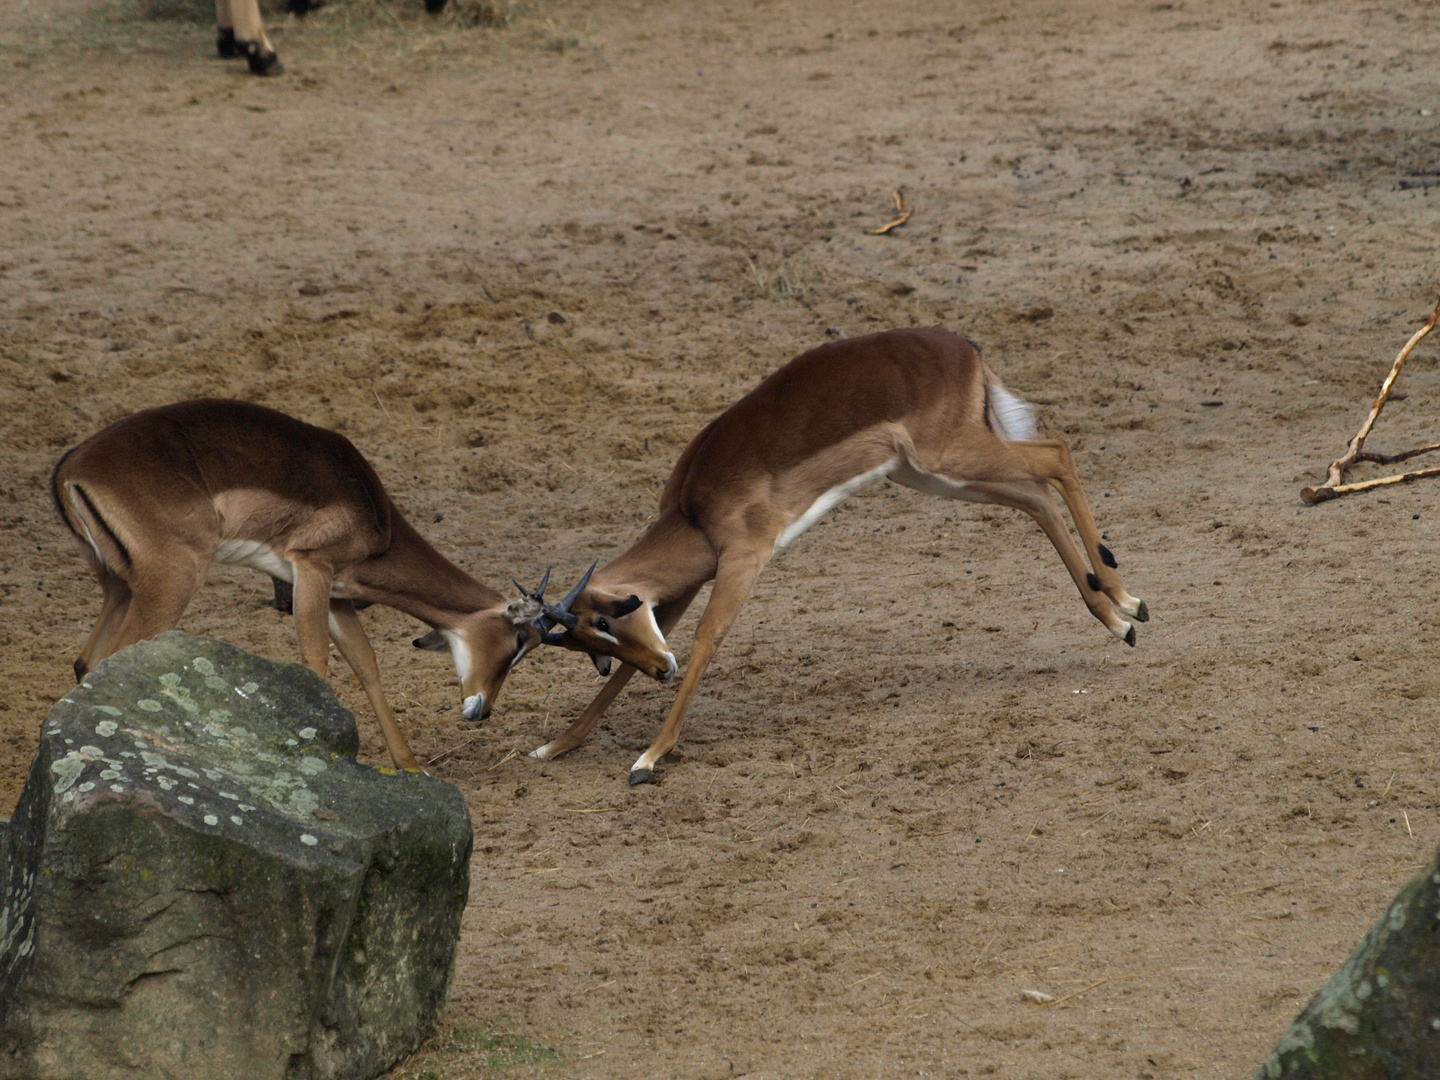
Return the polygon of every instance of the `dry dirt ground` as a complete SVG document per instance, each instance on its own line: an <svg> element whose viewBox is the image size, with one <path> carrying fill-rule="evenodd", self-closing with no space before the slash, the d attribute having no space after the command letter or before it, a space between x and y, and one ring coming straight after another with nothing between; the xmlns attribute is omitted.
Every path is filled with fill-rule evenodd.
<svg viewBox="0 0 1440 1080"><path fill-rule="evenodd" d="M19 792L38 729L98 608L98 591L47 504L46 475L66 445L134 409L203 393L255 399L347 433L434 542L487 581L574 573L636 537L678 452L705 420L790 356L835 334L939 322L965 333L1071 448L1126 583L1154 612L1131 651L1086 614L1054 553L1030 520L880 486L849 501L771 564L705 681L682 742L651 787L627 788L626 769L657 728L674 690L637 681L584 748L545 766L524 756L571 721L599 684L576 654L539 655L514 672L489 723L466 725L448 660L409 647L418 624L381 608L364 615L416 752L468 794L476 831L472 894L444 1033L399 1076L478 1076L517 1070L591 1077L1245 1077L1437 841L1435 487L1422 484L1308 509L1296 497L1352 434L1392 356L1436 300L1436 196L1396 181L1440 168L1436 4L1209 0L1149 3L582 2L468 11L433 26L403 4L363 8L354 0L303 23L270 17L286 74L260 81L211 56L213 28L17 2L0 19L0 773L7 803ZM216 571L183 625L276 657L294 656L293 636L258 574ZM1424 344L1371 444L1396 449L1436 437L1440 366ZM332 682L359 717L371 761L383 752L357 684L337 663ZM898 186L916 213L890 236L872 236ZM699 605L674 634L683 661Z"/></svg>

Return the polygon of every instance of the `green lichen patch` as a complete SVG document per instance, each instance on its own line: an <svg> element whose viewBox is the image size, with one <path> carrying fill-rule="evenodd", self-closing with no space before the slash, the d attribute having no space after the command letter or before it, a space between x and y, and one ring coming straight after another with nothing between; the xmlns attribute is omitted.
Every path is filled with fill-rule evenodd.
<svg viewBox="0 0 1440 1080"><path fill-rule="evenodd" d="M299 665L273 663L225 645L173 632L125 650L103 662L49 712L14 820L0 839L0 1073L28 1080L141 1075L260 1080L368 1080L388 1070L426 1036L446 997L469 881L470 827L464 799L455 788L429 777L360 766L356 726L323 679ZM135 995L129 989L156 971L166 974Z"/></svg>
<svg viewBox="0 0 1440 1080"><path fill-rule="evenodd" d="M1435 1063L1440 1061L1440 1023L1436 1023L1440 991L1440 936L1435 925L1440 906L1439 854L1403 888L1357 948L1295 1020L1255 1076L1255 1080L1377 1080L1435 1075Z"/></svg>

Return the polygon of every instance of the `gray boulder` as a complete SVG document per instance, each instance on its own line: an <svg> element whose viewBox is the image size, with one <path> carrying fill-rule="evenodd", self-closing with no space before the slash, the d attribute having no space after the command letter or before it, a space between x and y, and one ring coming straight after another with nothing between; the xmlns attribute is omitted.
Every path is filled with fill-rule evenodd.
<svg viewBox="0 0 1440 1080"><path fill-rule="evenodd" d="M14 817L0 839L0 1077L54 1080L302 1080L376 1077L412 1051L430 1030L446 998L468 885L472 836L466 803L457 788L427 776L359 765L356 723L321 678L302 666L269 661L216 641L169 632L104 661L50 711Z"/></svg>
<svg viewBox="0 0 1440 1080"><path fill-rule="evenodd" d="M1440 1077L1440 862L1440 852L1404 887L1354 952L1293 1022L1268 1059L1255 1074L1255 1080L1388 1080Z"/></svg>

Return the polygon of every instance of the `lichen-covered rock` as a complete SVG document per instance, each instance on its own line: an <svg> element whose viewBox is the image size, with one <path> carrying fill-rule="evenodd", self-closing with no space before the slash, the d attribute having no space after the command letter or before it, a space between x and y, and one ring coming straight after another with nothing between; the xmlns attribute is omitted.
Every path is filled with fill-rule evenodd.
<svg viewBox="0 0 1440 1080"><path fill-rule="evenodd" d="M1439 851L1426 868L1405 885L1356 950L1292 1023L1267 1061L1255 1073L1255 1080L1388 1080L1440 1077L1440 855Z"/></svg>
<svg viewBox="0 0 1440 1080"><path fill-rule="evenodd" d="M303 1080L378 1076L415 1048L433 1024L447 992L465 897L472 837L466 804L457 789L431 777L357 765L355 719L337 703L327 683L303 666L270 662L221 643L171 632L105 660L50 711L15 816L0 838L0 1077L66 1080Z"/></svg>

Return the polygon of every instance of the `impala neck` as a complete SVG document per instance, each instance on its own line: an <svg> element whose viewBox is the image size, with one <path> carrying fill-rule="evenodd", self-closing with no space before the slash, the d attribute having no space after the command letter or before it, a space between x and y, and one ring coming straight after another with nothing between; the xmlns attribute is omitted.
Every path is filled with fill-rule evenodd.
<svg viewBox="0 0 1440 1080"><path fill-rule="evenodd" d="M465 616L483 609L503 606L506 601L502 594L473 578L436 551L396 510L392 510L391 544L386 551L355 566L345 576L346 594L349 598L388 605L438 628L451 629Z"/></svg>
<svg viewBox="0 0 1440 1080"><path fill-rule="evenodd" d="M633 593L649 603L662 604L687 594L715 577L717 562L716 553L704 532L674 508L662 514L631 547L595 573L591 583L606 590Z"/></svg>

